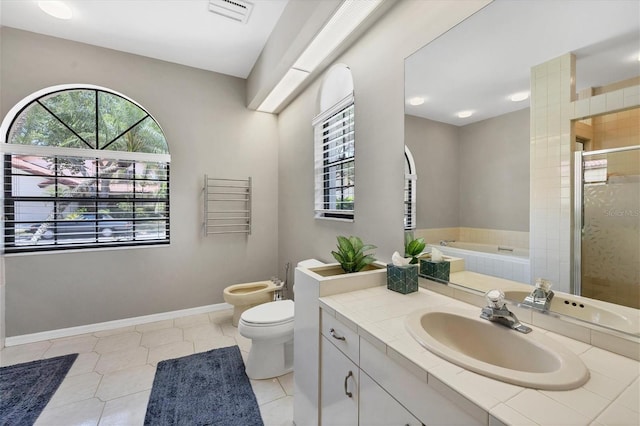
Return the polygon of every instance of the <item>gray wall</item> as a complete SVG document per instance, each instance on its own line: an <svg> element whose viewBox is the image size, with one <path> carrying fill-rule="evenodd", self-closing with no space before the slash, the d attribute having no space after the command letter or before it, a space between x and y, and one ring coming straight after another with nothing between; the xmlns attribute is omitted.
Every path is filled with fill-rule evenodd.
<svg viewBox="0 0 640 426"><path fill-rule="evenodd" d="M519 231L529 231L529 108L460 127L409 115L405 116L405 142L413 154L418 175L417 188L417 228L467 227Z"/></svg>
<svg viewBox="0 0 640 426"><path fill-rule="evenodd" d="M316 104L321 82L315 81L279 114L280 147L279 152L279 247L281 263L313 257L326 261L333 261L330 252L336 246L336 235L359 235L365 242L377 245L376 255L380 260L389 261L392 253L403 249L404 128L404 59L430 41L482 6L482 2L443 2L403 1L398 3L335 62L346 64L351 70L355 86L356 164L355 222L351 223L313 219L313 131L310 120L319 112Z"/></svg>
<svg viewBox="0 0 640 426"><path fill-rule="evenodd" d="M460 138L459 163L460 173L460 227L467 227L516 231L529 231L529 178L530 174L529 165L529 121L529 107L518 111L461 127L459 132Z"/></svg>
<svg viewBox="0 0 640 426"><path fill-rule="evenodd" d="M48 86L66 83L87 83L99 85L124 93L144 105L163 127L171 152L171 245L163 247L6 256L6 335L12 336L194 307L223 302L223 287L235 283L266 279L277 273L278 247L277 199L278 195L277 116L251 111L245 108L245 80L129 54L35 34L4 27L1 31L1 113L3 117L14 104L31 93ZM202 206L201 190L205 173L218 177L244 178L252 175L254 184L253 233L248 238L240 235L201 236Z"/></svg>
<svg viewBox="0 0 640 426"><path fill-rule="evenodd" d="M337 234L357 235L378 246L378 258L388 261L393 251L403 249L402 209L404 124L404 58L486 4L484 0L439 1L406 0L399 2L336 61L351 66L356 90L357 162L356 219L353 223L313 220L313 134L310 121L317 112L316 104L319 82L314 82L277 117L245 109L246 84L244 80L114 51L4 28L2 32L0 112L4 115L17 101L37 90L55 84L83 82L105 86L126 94L146 107L163 126L172 154L171 196L172 240L170 247L13 256L6 257L6 317L7 337L222 302L222 288L232 283L262 279L275 274L284 275L283 263L313 257L330 262ZM254 233L246 240L235 235L206 239L200 236L201 208L200 191L203 173L235 177L254 176Z"/></svg>
<svg viewBox="0 0 640 426"><path fill-rule="evenodd" d="M405 115L405 143L411 152L416 164L417 181L416 192L416 221L417 229L455 227L459 227L459 183L460 179L458 127L448 124L409 115Z"/></svg>

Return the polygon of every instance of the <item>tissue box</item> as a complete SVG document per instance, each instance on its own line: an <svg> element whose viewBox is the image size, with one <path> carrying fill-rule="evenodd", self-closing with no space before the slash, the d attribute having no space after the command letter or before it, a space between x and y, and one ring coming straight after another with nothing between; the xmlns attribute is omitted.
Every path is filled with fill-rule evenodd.
<svg viewBox="0 0 640 426"><path fill-rule="evenodd" d="M396 266L392 264L387 264L387 288L394 291L404 294L415 292L418 290L418 266L417 264L402 266Z"/></svg>
<svg viewBox="0 0 640 426"><path fill-rule="evenodd" d="M420 259L420 275L433 280L441 282L448 283L449 279L450 271L450 265L448 261L435 262L431 260Z"/></svg>

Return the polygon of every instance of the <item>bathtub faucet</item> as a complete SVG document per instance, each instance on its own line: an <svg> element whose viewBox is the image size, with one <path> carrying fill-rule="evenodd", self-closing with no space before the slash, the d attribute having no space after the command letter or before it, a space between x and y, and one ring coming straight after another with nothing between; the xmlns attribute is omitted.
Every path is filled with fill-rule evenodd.
<svg viewBox="0 0 640 426"><path fill-rule="evenodd" d="M439 243L439 245L444 246L448 246L449 243L455 242L455 240L441 240Z"/></svg>

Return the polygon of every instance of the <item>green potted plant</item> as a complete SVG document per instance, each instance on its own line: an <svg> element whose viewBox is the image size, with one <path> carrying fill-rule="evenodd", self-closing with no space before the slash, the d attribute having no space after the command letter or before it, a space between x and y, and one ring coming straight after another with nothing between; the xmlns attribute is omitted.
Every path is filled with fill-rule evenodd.
<svg viewBox="0 0 640 426"><path fill-rule="evenodd" d="M367 251L377 248L375 245L365 244L362 241L359 237L351 236L349 237L337 236L338 243L337 247L339 250L330 252L339 263L345 273L353 273L361 270L372 263L376 260L372 254L366 254Z"/></svg>
<svg viewBox="0 0 640 426"><path fill-rule="evenodd" d="M412 233L408 232L405 235L405 251L404 258L412 257L411 258L410 264L418 264L419 260L418 257L422 253L426 246L424 238L420 238L414 239Z"/></svg>

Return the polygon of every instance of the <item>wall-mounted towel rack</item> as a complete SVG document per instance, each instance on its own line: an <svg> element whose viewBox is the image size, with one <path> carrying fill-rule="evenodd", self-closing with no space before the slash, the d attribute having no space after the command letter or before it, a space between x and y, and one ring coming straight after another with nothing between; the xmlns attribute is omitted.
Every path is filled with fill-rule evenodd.
<svg viewBox="0 0 640 426"><path fill-rule="evenodd" d="M244 179L234 179L212 178L205 174L204 179L204 225L204 235L240 233L251 235L251 208L252 186L251 177Z"/></svg>

